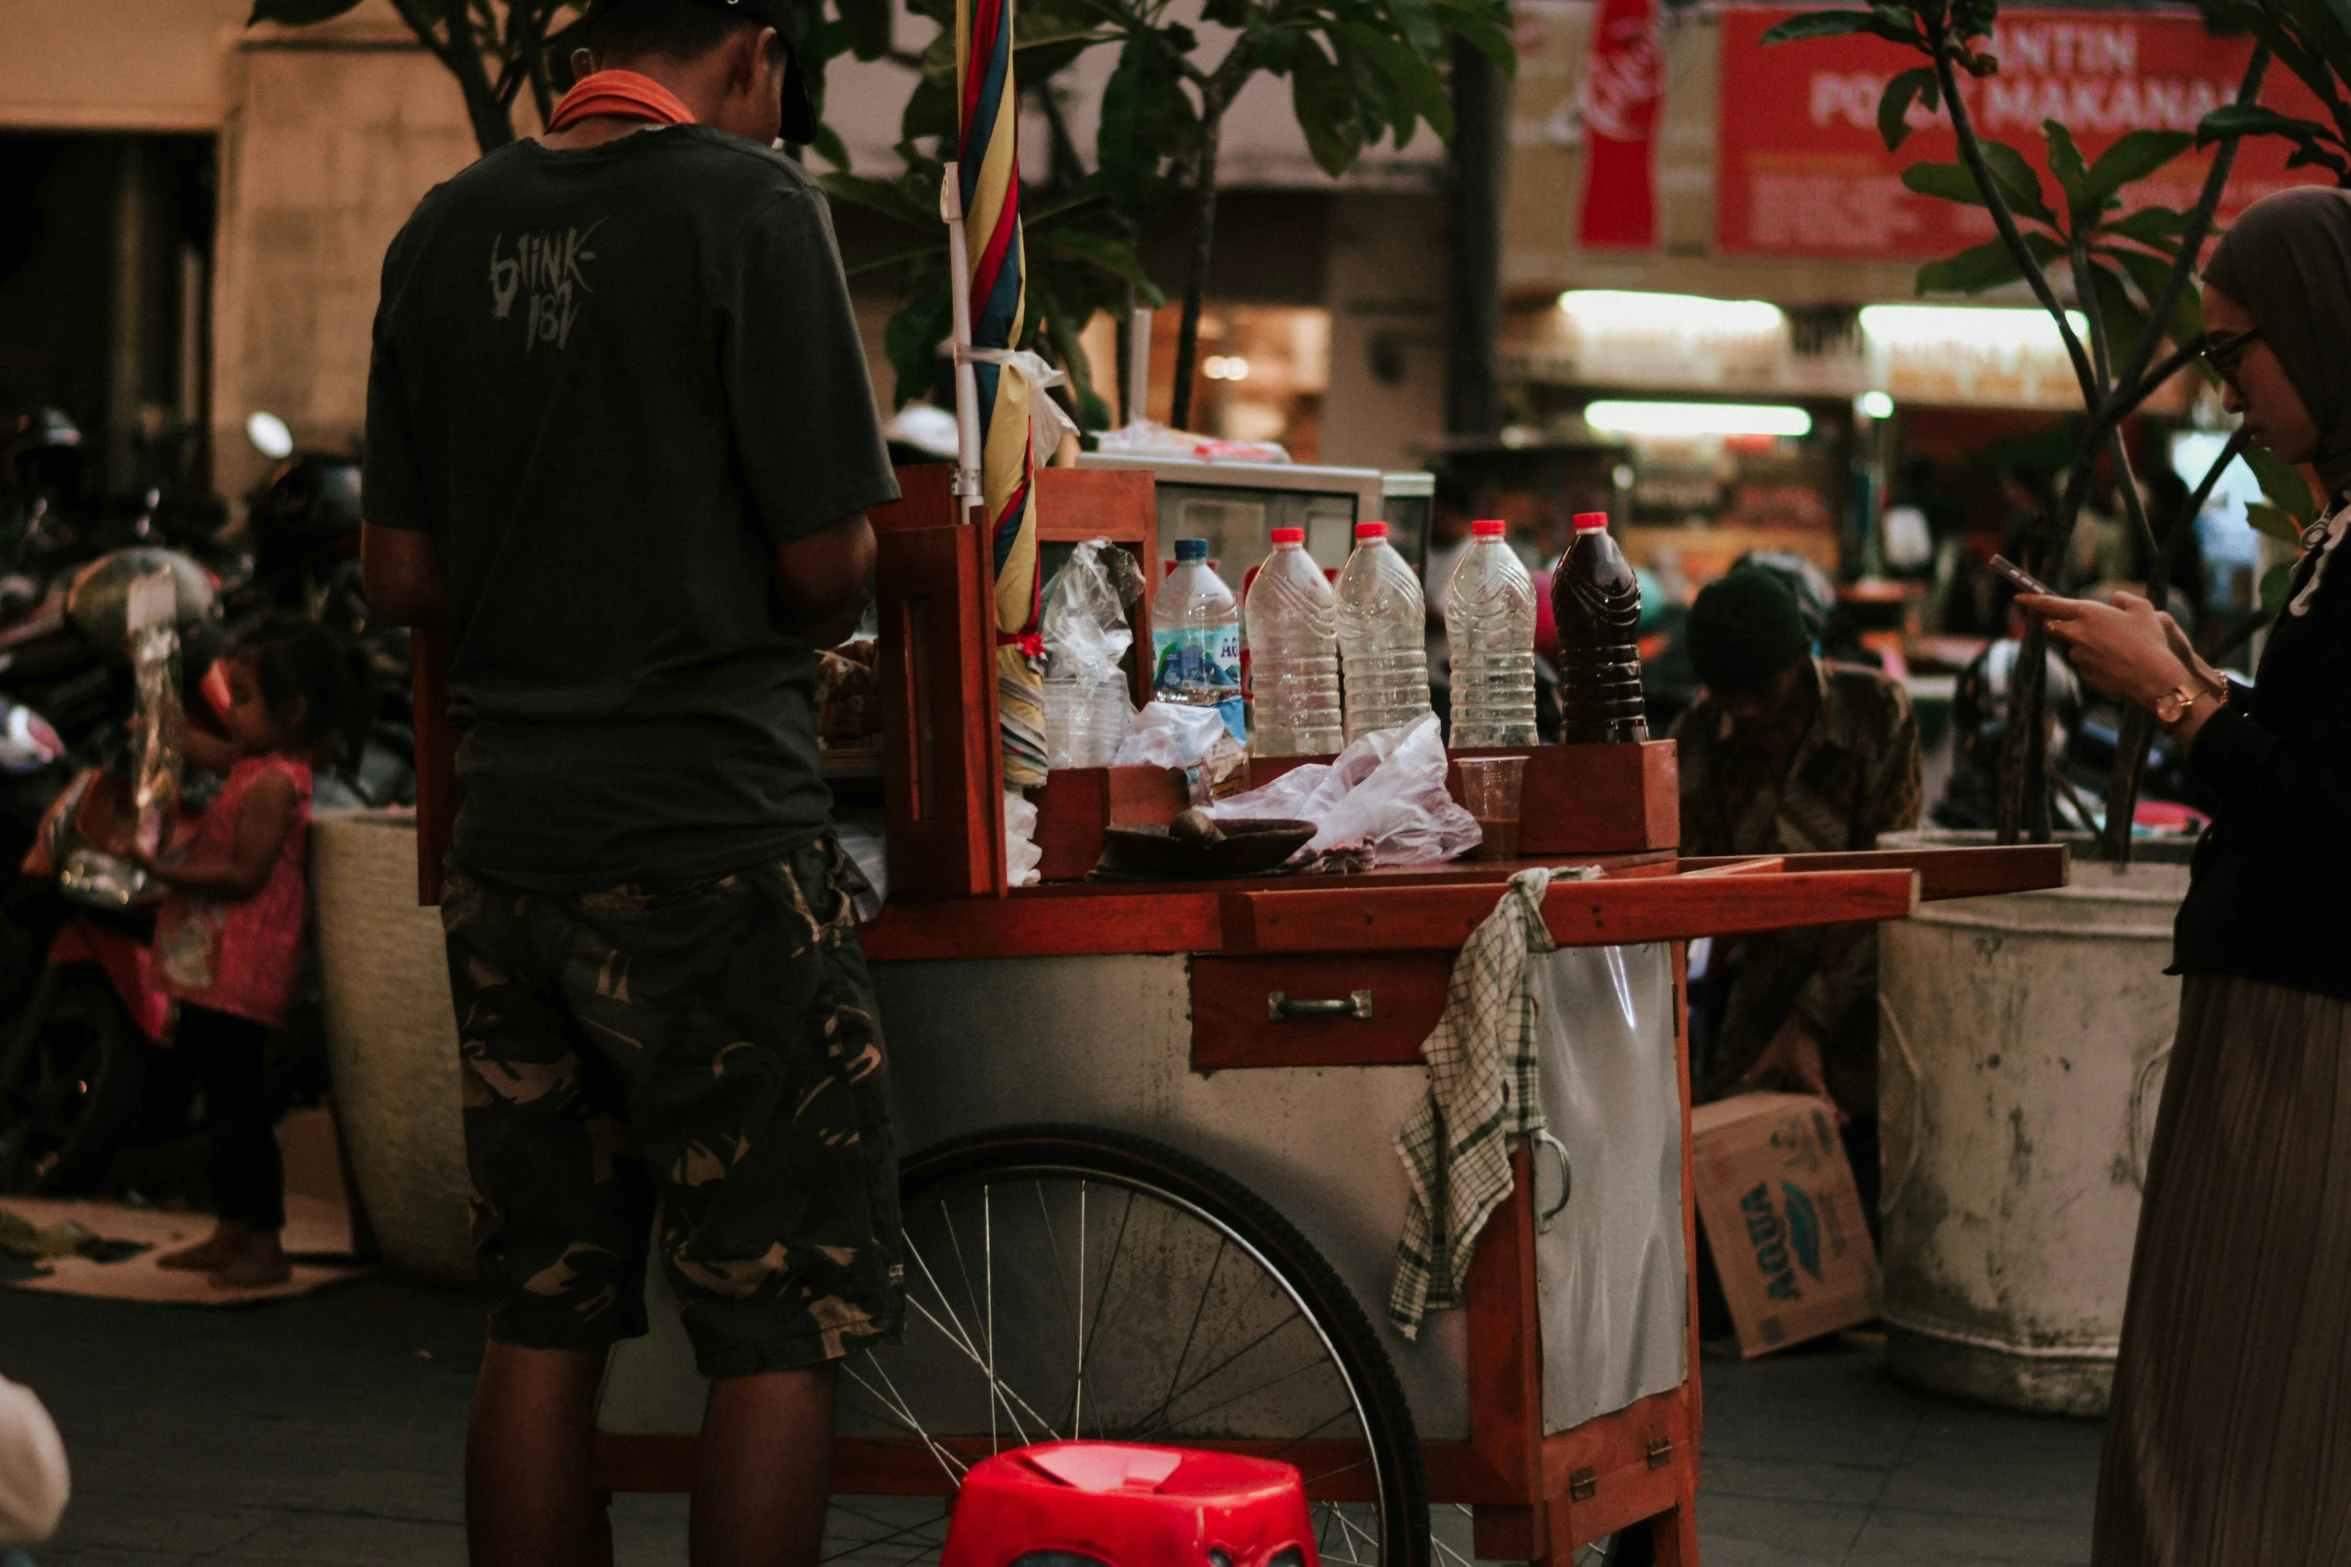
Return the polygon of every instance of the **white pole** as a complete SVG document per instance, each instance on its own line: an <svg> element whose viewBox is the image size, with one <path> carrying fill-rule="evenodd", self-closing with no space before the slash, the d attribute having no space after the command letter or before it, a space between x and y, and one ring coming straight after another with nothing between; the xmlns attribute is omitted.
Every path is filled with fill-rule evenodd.
<svg viewBox="0 0 2351 1567"><path fill-rule="evenodd" d="M1138 307L1131 312L1129 338L1129 370L1124 411L1128 425L1140 424L1146 417L1150 382L1151 328L1153 311Z"/></svg>
<svg viewBox="0 0 2351 1567"><path fill-rule="evenodd" d="M983 504L978 393L975 368L968 356L973 346L971 311L971 273L960 194L958 163L946 163L940 192L940 210L949 232L956 414L958 431L958 459L952 489L966 510Z"/></svg>

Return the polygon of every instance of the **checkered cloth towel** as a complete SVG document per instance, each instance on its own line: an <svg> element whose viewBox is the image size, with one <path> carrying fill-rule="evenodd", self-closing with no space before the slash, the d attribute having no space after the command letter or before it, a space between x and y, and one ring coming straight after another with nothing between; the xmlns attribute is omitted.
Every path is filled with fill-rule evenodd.
<svg viewBox="0 0 2351 1567"><path fill-rule="evenodd" d="M1412 1188L1387 1315L1406 1339L1415 1338L1426 1312L1459 1305L1475 1241L1489 1215L1512 1191L1511 1139L1543 1130L1534 1000L1527 985L1527 958L1557 949L1540 912L1552 876L1581 880L1592 871L1534 869L1516 874L1497 906L1463 945L1451 974L1445 1009L1422 1051L1429 1073L1428 1093L1396 1144Z"/></svg>

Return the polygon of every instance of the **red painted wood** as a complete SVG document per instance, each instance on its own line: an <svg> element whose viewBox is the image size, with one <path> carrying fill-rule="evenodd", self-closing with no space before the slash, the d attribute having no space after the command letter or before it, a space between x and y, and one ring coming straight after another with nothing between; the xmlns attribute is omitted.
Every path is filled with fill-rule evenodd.
<svg viewBox="0 0 2351 1567"><path fill-rule="evenodd" d="M418 902L429 907L439 903L446 859L453 841L457 801L455 758L458 739L449 713L447 637L439 631L419 629L411 633L411 650L415 779L417 796Z"/></svg>
<svg viewBox="0 0 2351 1567"><path fill-rule="evenodd" d="M1190 805L1189 787L1182 770L1159 766L1057 769L1049 773L1046 786L1033 797L1039 810L1035 841L1041 853L1039 875L1047 882L1081 879L1094 869L1102 853L1104 829L1111 825L1166 825Z"/></svg>
<svg viewBox="0 0 2351 1567"><path fill-rule="evenodd" d="M1673 741L1655 741L1638 744L1467 749L1449 752L1451 758L1522 755L1528 759L1523 785L1520 842L1521 856L1538 861L1675 847L1679 841L1678 749ZM1331 761L1323 756L1252 759L1251 782L1259 787L1302 763ZM1449 770L1448 787L1459 798L1460 782L1457 765Z"/></svg>
<svg viewBox="0 0 2351 1567"><path fill-rule="evenodd" d="M1060 899L1017 894L1002 900L960 900L928 905L901 904L894 899L876 920L859 931L864 951L871 961L1215 951L1221 936L1214 894L1155 890L1116 896Z"/></svg>
<svg viewBox="0 0 2351 1567"><path fill-rule="evenodd" d="M1541 1536L1541 1353L1534 1243L1531 1158L1523 1144L1513 1152L1513 1191L1490 1216L1476 1243L1466 1284L1467 1368L1471 1446L1511 1489L1511 1500L1533 1506L1532 1530Z"/></svg>
<svg viewBox="0 0 2351 1567"><path fill-rule="evenodd" d="M1159 579L1155 479L1149 472L1074 468L1046 468L1037 473L1039 542L1079 542L1104 536L1131 549L1141 567L1146 588L1127 610L1135 637L1127 661L1133 698L1139 703L1149 699L1151 684L1151 600Z"/></svg>
<svg viewBox="0 0 2351 1567"><path fill-rule="evenodd" d="M1916 908L1916 876L1907 870L1768 874L1723 878L1661 877L1609 878L1587 883L1553 882L1545 902L1546 924L1561 945L1607 945L1781 928L1905 917ZM1456 950L1494 907L1496 890L1475 885L1387 890L1337 886L1228 893L1221 896L1225 951L1239 953L1429 949Z"/></svg>
<svg viewBox="0 0 2351 1567"><path fill-rule="evenodd" d="M1965 846L1790 855L1786 857L1787 869L1833 871L1899 869L1915 870L1920 876L1922 902L2065 886L2070 878L2070 846L2063 844L2030 844L2007 846Z"/></svg>
<svg viewBox="0 0 2351 1567"><path fill-rule="evenodd" d="M1422 1046L1443 1010L1452 964L1451 954L1362 952L1330 956L1196 958L1190 969L1193 1030L1192 1067L1201 1071L1267 1067L1418 1066ZM1375 1015L1367 1021L1348 1017L1292 1017L1277 1023L1267 1017L1268 994L1277 990L1293 998L1347 998L1358 988L1372 991Z"/></svg>
<svg viewBox="0 0 2351 1567"><path fill-rule="evenodd" d="M930 900L991 894L1003 848L987 779L995 748L992 718L995 670L976 639L973 613L981 575L980 539L970 528L948 525L928 528L894 527L877 533L883 748L892 897Z"/></svg>
<svg viewBox="0 0 2351 1567"><path fill-rule="evenodd" d="M1551 1544L1555 1562L1571 1560L1574 1548L1674 1509L1685 1485L1694 1484L1695 1434L1686 1386L1656 1394L1569 1431L1550 1436L1542 1442L1541 1483L1547 1500ZM1593 1495L1580 1501L1573 1496L1578 1476L1587 1471L1592 1475ZM1654 1468L1649 1448L1660 1439L1671 1445Z"/></svg>

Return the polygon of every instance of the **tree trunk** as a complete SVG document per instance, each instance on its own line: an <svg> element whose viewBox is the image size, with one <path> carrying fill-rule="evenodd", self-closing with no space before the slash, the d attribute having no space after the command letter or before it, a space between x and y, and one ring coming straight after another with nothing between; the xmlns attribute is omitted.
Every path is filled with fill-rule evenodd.
<svg viewBox="0 0 2351 1567"><path fill-rule="evenodd" d="M1226 105L1211 95L1204 95L1199 160L1194 182L1195 220L1193 252L1187 276L1174 367L1174 398L1169 425L1178 430L1190 429L1199 330L1213 246L1221 117Z"/></svg>
<svg viewBox="0 0 2351 1567"><path fill-rule="evenodd" d="M465 0L458 0L447 8L448 47L441 57L460 83L479 151L484 157L516 140L507 107L501 102L482 62L482 53Z"/></svg>

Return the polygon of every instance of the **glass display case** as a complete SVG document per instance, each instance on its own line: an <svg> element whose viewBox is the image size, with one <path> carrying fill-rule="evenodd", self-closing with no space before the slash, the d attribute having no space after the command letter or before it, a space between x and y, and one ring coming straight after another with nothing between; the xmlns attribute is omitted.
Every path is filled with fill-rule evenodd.
<svg viewBox="0 0 2351 1567"><path fill-rule="evenodd" d="M1171 559L1174 539L1195 537L1208 539L1210 562L1236 592L1270 548L1270 530L1284 525L1304 528L1307 551L1327 570L1342 566L1352 548L1352 528L1357 521L1387 520L1393 546L1417 567L1424 558L1435 477L1425 472L1384 473L1376 469L1089 454L1080 457L1079 467L1151 471L1156 481L1159 550Z"/></svg>

